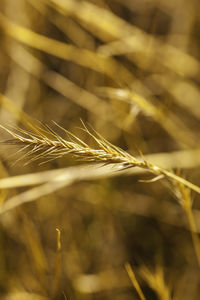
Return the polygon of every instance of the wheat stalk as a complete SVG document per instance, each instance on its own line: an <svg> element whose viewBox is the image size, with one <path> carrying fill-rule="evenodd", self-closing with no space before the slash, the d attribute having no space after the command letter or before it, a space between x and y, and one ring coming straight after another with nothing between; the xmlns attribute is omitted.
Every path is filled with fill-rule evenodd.
<svg viewBox="0 0 200 300"><path fill-rule="evenodd" d="M26 130L18 128L14 131L0 125L0 127L7 131L14 138L2 142L5 143L23 145L23 149L27 150L26 154L23 156L27 158L27 163L41 159L43 160L42 163L62 157L69 154L73 157L78 158L79 161L112 164L118 164L118 170L125 170L129 168L137 167L145 169L151 172L156 176L152 181L154 181L165 177L173 183L175 181L182 184L192 190L200 194L200 188L192 183L168 170L160 167L147 161L141 157L141 159L136 158L120 148L110 143L97 133L93 134L84 126L83 130L87 132L95 141L98 146L98 149L93 149L80 139L57 124L55 124L60 128L66 132L69 137L69 140L64 139L49 127L40 128L35 126L34 130L36 133L29 132Z"/></svg>

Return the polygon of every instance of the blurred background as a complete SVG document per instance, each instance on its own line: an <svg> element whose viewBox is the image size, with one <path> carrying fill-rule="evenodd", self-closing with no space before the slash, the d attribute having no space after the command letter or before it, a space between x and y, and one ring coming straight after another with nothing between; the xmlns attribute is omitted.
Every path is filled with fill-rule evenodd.
<svg viewBox="0 0 200 300"><path fill-rule="evenodd" d="M6 126L10 124L25 127L32 120L47 124L59 132L52 120L93 146L92 138L80 130L82 120L110 142L136 156L143 155L164 168L180 170L182 175L195 184L200 186L200 123L200 2L196 0L90 0L0 0L0 124ZM192 236L183 205L177 200L172 189L162 181L146 183L138 181L153 179L151 174L136 174L131 176L79 181L55 191L42 194L35 185L35 201L18 207L0 216L0 299L61 299L65 300L82 299L164 299L199 299L200 289L200 276L198 258L198 234ZM1 145L0 178L39 172L42 179L43 172L72 166L77 167L81 163L66 157L41 165L38 161L25 164L27 159L14 163L21 154L14 155L17 151L16 146ZM23 195L34 187L24 187L22 182L20 188L1 189L0 198L2 204L12 197ZM197 233L200 231L199 210L199 194L190 194ZM1 128L1 141L9 136ZM136 279L140 287L138 292L136 286Z"/></svg>

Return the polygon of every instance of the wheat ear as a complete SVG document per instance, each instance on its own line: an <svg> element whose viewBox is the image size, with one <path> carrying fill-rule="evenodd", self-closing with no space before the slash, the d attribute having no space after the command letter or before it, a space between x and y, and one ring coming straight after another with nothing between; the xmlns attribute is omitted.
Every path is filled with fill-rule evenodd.
<svg viewBox="0 0 200 300"><path fill-rule="evenodd" d="M134 157L127 152L116 146L110 143L97 133L93 134L84 126L84 130L94 139L99 149L94 149L90 147L80 139L60 126L55 124L60 128L66 132L69 137L69 140L64 139L49 127L41 128L40 129L36 128L36 133L29 132L20 128L16 128L16 132L0 125L0 127L7 131L14 138L2 142L6 143L23 145L27 150L25 156L29 162L41 159L45 162L51 160L56 159L69 154L81 161L94 162L98 163L101 162L107 164L117 164L120 166L119 170L123 170L129 168L137 167L145 169L153 173L156 177L156 179L166 178L173 182L177 182L200 194L200 188L192 183L168 170L162 168L144 160L143 158L139 159Z"/></svg>

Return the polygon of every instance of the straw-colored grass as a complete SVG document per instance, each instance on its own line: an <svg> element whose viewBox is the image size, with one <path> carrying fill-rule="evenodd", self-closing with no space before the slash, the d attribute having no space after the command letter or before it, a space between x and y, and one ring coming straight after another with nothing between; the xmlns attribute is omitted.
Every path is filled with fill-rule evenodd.
<svg viewBox="0 0 200 300"><path fill-rule="evenodd" d="M200 207L199 203L200 185L200 133L199 84L200 64L199 23L200 1L159 0L1 0L0 5L0 232L0 299L33 299L74 300L109 299L176 300L199 299L200 291ZM80 129L80 120L84 120Z"/></svg>

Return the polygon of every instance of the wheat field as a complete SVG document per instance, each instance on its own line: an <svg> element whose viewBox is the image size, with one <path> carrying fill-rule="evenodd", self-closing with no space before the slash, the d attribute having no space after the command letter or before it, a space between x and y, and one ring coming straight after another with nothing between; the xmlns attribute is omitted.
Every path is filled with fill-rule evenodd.
<svg viewBox="0 0 200 300"><path fill-rule="evenodd" d="M200 84L200 2L196 0L33 0L0 0L0 216L0 300L90 300L95 299L138 300L198 300L200 292Z"/></svg>

